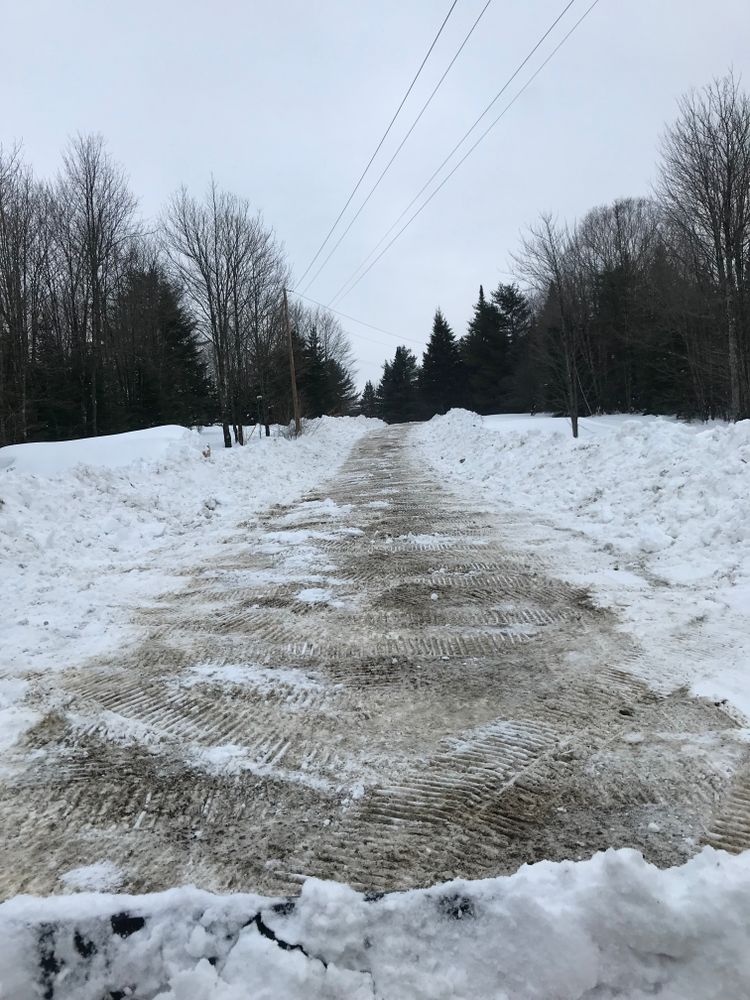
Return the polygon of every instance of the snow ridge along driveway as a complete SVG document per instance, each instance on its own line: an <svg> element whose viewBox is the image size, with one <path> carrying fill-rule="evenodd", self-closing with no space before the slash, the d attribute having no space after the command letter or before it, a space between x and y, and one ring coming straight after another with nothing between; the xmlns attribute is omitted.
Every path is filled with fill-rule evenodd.
<svg viewBox="0 0 750 1000"><path fill-rule="evenodd" d="M737 724L711 703L678 691L660 695L639 679L638 660L646 655L585 592L547 576L544 565L513 547L513 524L445 490L413 460L408 429L396 427L369 433L326 487L226 534L221 554L202 562L198 550L187 587L139 611L142 639L135 648L39 679L33 704L41 719L17 745L0 792L0 815L5 837L1 894L61 892L60 874L96 863L110 872L110 887L137 892L190 882L213 890L246 889L277 894L297 891L302 876L314 875L369 889L395 889L512 871L524 861L581 857L606 846L634 846L659 865L674 864L695 852L744 748Z"/></svg>

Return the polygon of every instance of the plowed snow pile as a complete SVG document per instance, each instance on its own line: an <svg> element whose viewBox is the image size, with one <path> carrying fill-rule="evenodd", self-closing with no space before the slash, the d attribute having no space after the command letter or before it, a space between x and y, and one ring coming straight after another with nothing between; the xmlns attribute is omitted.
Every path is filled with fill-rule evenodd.
<svg viewBox="0 0 750 1000"><path fill-rule="evenodd" d="M653 649L648 681L669 689L689 682L697 694L728 701L750 717L750 629L746 626L750 602L750 524L746 504L750 491L750 420L731 425L684 424L661 418L602 417L582 420L579 440L573 440L568 421L546 417L497 416L485 418L457 409L415 429L415 441L425 460L455 491L484 498L492 509L513 513L515 540L543 555L563 578L590 588L603 606L617 607L642 641ZM526 515L525 530L518 523L517 514Z"/></svg>
<svg viewBox="0 0 750 1000"><path fill-rule="evenodd" d="M708 849L682 867L659 872L630 850L609 851L584 862L534 865L506 878L454 883L369 900L345 886L309 880L294 904L241 894L220 897L188 887L142 898L86 894L42 900L19 896L0 907L0 975L5 997L26 1000L46 995L57 1000L100 1000L109 996L173 1000L526 1000L603 1000L617 997L632 1000L738 1000L749 995L750 856L735 857Z"/></svg>

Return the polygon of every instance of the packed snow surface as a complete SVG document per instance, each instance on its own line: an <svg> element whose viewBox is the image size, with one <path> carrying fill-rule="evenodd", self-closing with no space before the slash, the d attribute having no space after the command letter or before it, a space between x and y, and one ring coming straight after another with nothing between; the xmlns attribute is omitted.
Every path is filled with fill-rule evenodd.
<svg viewBox="0 0 750 1000"><path fill-rule="evenodd" d="M608 1000L612 999L725 1000L750 996L750 851L735 857L708 848L681 867L658 871L631 850L607 851L585 861L535 864L507 877L442 885L369 900L344 885L308 879L295 905L244 894L217 896L188 886L149 896L112 895L122 874L108 858L59 874L70 895L41 899L19 896L0 905L0 998L88 1000L114 995L180 1000L387 998L391 1000ZM750 527L745 510L750 488L750 423L704 427L660 419L599 418L583 421L577 442L564 421L546 417L481 417L457 410L411 431L416 452L450 488L508 513L514 547L538 555L563 578L590 588L596 601L613 608L649 653L640 666L653 686L671 690L688 682L696 693L728 701L750 716L747 612L750 608ZM135 641L129 610L185 585L179 569L193 566L195 550L220 556L222 541L272 504L290 502L336 470L355 441L373 425L365 420L323 420L298 440L253 438L244 449L223 450L217 430L200 433L172 427L62 445L32 445L0 450L0 588L4 621L0 674L0 748L8 748L37 718L26 700L32 675L70 666ZM184 683L265 689L272 681L263 665L200 662ZM236 772L256 766L241 747L227 743L205 750L197 765ZM329 532L310 532L302 514L264 539L269 551L298 547ZM301 603L335 602L337 581L320 565L295 595ZM323 683L314 675L290 668L274 680L294 695ZM344 506L315 501L336 532L347 522ZM399 543L429 547L445 536L409 535ZM623 739L636 746L643 738L636 728Z"/></svg>
<svg viewBox="0 0 750 1000"><path fill-rule="evenodd" d="M58 1000L97 1000L110 995L179 1000L527 1000L588 1000L620 997L629 1000L739 1000L749 994L750 854L735 857L708 848L682 867L659 871L631 850L608 851L583 862L539 863L508 877L472 882L463 881L371 899L337 883L308 880L294 905L244 894L220 897L188 887L142 897L86 893L44 900L19 896L0 906L0 980L4 997L27 1000L46 994Z"/></svg>
<svg viewBox="0 0 750 1000"><path fill-rule="evenodd" d="M608 416L581 420L579 439L572 439L569 421L545 416L481 416L457 409L415 429L415 443L426 461L451 488L473 497L482 496L491 508L512 515L514 540L530 551L536 550L561 577L590 588L600 604L618 609L650 654L649 681L668 688L690 682L696 694L730 702L750 718L750 630L746 627L750 601L750 524L746 503L750 492L750 420L732 424L687 424L664 418Z"/></svg>

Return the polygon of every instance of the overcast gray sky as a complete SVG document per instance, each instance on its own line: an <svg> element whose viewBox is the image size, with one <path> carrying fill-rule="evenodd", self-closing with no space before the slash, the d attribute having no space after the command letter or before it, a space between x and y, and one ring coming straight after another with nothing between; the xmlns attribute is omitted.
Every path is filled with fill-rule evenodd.
<svg viewBox="0 0 750 1000"><path fill-rule="evenodd" d="M449 0L273 0L130 0L116 4L92 0L3 0L0 57L3 109L0 143L22 140L27 158L42 177L55 174L66 138L76 132L103 132L113 155L125 166L145 217L153 217L180 183L201 194L212 171L220 184L249 198L285 244L297 277L303 272L368 160L449 7ZM418 353L428 336L435 307L439 305L458 334L464 331L480 281L490 288L504 278L521 229L545 209L572 220L593 206L620 196L647 194L656 172L658 138L664 123L674 117L676 97L734 66L750 88L750 3L746 0L602 0L523 96L376 267L338 307L346 313L399 335ZM495 0L372 201L308 294L325 303L351 274L494 95L564 5L563 0ZM385 164L486 0L460 0L376 164ZM355 347L360 380L374 378L399 341L344 320ZM506 96L510 97L591 2L579 0Z"/></svg>

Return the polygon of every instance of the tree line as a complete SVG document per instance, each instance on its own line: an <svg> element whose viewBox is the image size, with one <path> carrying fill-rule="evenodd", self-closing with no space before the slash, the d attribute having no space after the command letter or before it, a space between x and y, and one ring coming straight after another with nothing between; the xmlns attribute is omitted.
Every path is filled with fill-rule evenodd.
<svg viewBox="0 0 750 1000"><path fill-rule="evenodd" d="M137 204L122 167L112 159L101 136L78 136L67 145L57 177L51 183L37 179L17 148L0 151L0 445L35 440L53 440L124 431L167 423L223 423L225 443L243 442L243 425L255 417L287 421L291 414L288 334L281 296L291 274L283 246L248 201L210 184L206 197L198 200L183 188L170 201L155 227L147 229L137 215ZM303 416L351 412L356 405L351 348L343 329L329 312L291 303L289 317Z"/></svg>
<svg viewBox="0 0 750 1000"><path fill-rule="evenodd" d="M362 411L392 421L422 419L461 405L481 413L547 410L569 415L575 435L579 416L606 412L673 414L690 418L736 420L750 416L750 102L732 74L680 99L678 117L662 136L657 180L652 197L623 198L595 208L571 226L546 213L525 234L514 260L524 291L516 284L501 284L486 297L482 286L466 334L458 339L438 309L431 337L421 362L404 346L385 364L379 386L368 383L361 401Z"/></svg>

